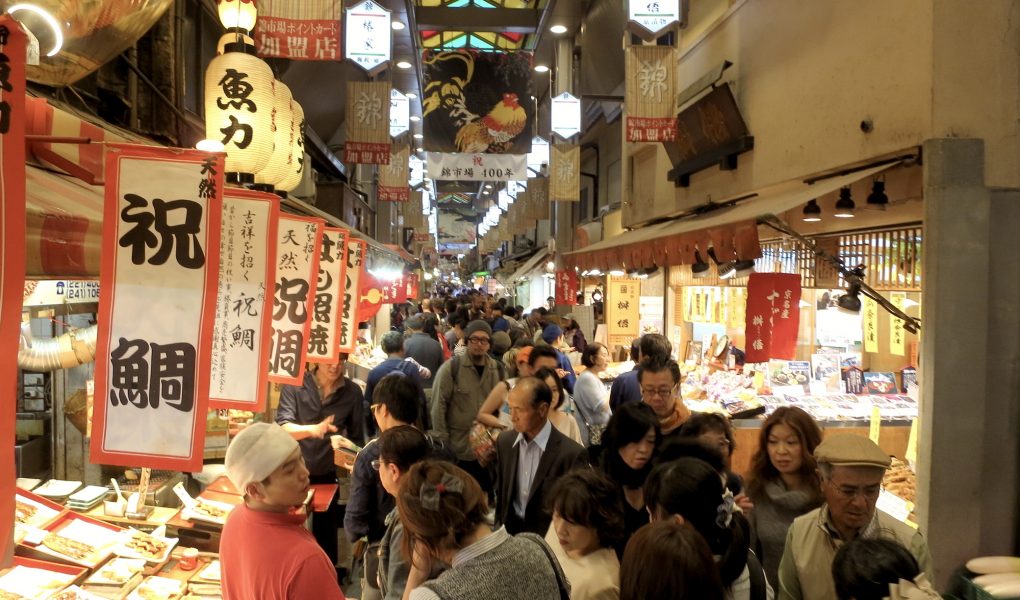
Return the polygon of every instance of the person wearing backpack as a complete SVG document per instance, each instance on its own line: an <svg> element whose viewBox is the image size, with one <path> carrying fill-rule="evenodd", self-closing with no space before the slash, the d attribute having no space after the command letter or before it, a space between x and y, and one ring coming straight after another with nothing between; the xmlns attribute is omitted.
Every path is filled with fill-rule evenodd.
<svg viewBox="0 0 1020 600"><path fill-rule="evenodd" d="M487 493L491 492L492 484L489 472L476 459L469 439L469 435L479 410L493 388L507 376L503 362L493 359L489 353L492 335L491 327L481 319L469 323L463 330L468 352L461 356L456 356L441 366L434 379L431 411L434 437L446 442L457 457L457 465L475 478Z"/></svg>

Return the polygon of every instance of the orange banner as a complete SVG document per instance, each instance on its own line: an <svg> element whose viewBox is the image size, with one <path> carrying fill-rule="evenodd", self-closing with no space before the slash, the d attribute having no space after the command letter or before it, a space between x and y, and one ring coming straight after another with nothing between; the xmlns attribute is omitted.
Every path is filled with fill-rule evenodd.
<svg viewBox="0 0 1020 600"><path fill-rule="evenodd" d="M322 219L286 214L279 217L275 266L273 311L272 318L272 345L269 358L269 381L300 386L303 382L309 337L312 321L310 317L313 310L315 296L313 285L317 278L324 223Z"/></svg>

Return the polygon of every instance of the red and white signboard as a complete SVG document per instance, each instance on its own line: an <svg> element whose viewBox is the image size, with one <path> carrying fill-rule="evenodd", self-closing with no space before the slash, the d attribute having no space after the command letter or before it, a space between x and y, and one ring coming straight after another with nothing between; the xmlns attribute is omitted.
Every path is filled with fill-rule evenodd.
<svg viewBox="0 0 1020 600"><path fill-rule="evenodd" d="M746 339L745 360L749 363L766 362L770 359L794 359L799 321L799 302L801 294L801 277L796 274L766 273L754 273L748 278L745 327Z"/></svg>
<svg viewBox="0 0 1020 600"><path fill-rule="evenodd" d="M342 61L340 39L342 0L257 0L258 14L254 35L259 56L286 58L297 60L321 60Z"/></svg>
<svg viewBox="0 0 1020 600"><path fill-rule="evenodd" d="M303 382L309 335L312 323L311 315L315 298L313 285L317 278L319 259L324 223L321 219L280 214L278 227L274 283L274 295L271 331L272 338L269 356L269 381L300 386Z"/></svg>
<svg viewBox="0 0 1020 600"><path fill-rule="evenodd" d="M556 271L555 283L555 300L557 305L568 305L572 306L578 304L576 299L579 285L577 273L572 269Z"/></svg>
<svg viewBox="0 0 1020 600"><path fill-rule="evenodd" d="M348 240L347 249L345 283L343 294L343 302L341 308L340 333L338 347L339 352L346 353L354 352L357 347L358 316L360 283L364 270L364 265L366 250L366 241L352 238Z"/></svg>
<svg viewBox="0 0 1020 600"><path fill-rule="evenodd" d="M382 287L383 297L382 303L389 304L401 303L406 302L408 298L407 285L405 282L405 275L392 280L380 282Z"/></svg>
<svg viewBox="0 0 1020 600"><path fill-rule="evenodd" d="M210 381L210 408L233 408L261 412L265 396L267 373L264 367L268 362L273 295L267 293L274 279L279 203L279 198L274 194L235 188L225 188L224 193L220 249L219 282L213 339Z"/></svg>
<svg viewBox="0 0 1020 600"><path fill-rule="evenodd" d="M202 468L220 247L224 155L191 150L112 144L107 147L105 197L93 432L90 457L93 463L197 472Z"/></svg>
<svg viewBox="0 0 1020 600"><path fill-rule="evenodd" d="M0 16L0 59L7 68L0 70L0 177L0 352L8 358L0 364L0 404L3 408L0 418L0 447L4 453L0 461L0 558L6 566L13 554L13 535L14 523L16 402L18 395L18 365L14 358L18 353L22 306L24 294L26 229L25 105L26 93L25 74L27 35L16 20L6 14Z"/></svg>
<svg viewBox="0 0 1020 600"><path fill-rule="evenodd" d="M308 340L308 362L335 363L338 356L340 310L346 269L345 252L348 234L346 230L325 226L323 233L311 328Z"/></svg>

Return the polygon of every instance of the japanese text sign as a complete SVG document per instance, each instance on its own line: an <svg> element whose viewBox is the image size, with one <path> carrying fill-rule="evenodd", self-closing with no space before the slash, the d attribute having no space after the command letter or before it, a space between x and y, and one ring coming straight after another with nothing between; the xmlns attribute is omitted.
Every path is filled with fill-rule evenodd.
<svg viewBox="0 0 1020 600"><path fill-rule="evenodd" d="M400 145L393 144L391 148L391 152L388 164L379 167L378 174L377 201L384 201L408 202L410 198L410 191L408 183L408 159L411 151L406 144Z"/></svg>
<svg viewBox="0 0 1020 600"><path fill-rule="evenodd" d="M393 304L406 302L408 298L407 287L403 276L387 281L380 282L383 295L382 304Z"/></svg>
<svg viewBox="0 0 1020 600"><path fill-rule="evenodd" d="M368 0L345 10L345 57L366 71L372 72L387 64L391 55L391 35L390 12L377 2Z"/></svg>
<svg viewBox="0 0 1020 600"><path fill-rule="evenodd" d="M554 144L551 148L551 158L549 178L550 182L550 201L580 201L580 149L578 145L572 144Z"/></svg>
<svg viewBox="0 0 1020 600"><path fill-rule="evenodd" d="M313 286L317 279L323 224L320 219L281 214L279 219L275 260L274 297L272 319L272 341L269 360L269 381L301 386L304 375L308 339L312 323L311 315L316 295Z"/></svg>
<svg viewBox="0 0 1020 600"><path fill-rule="evenodd" d="M556 279L555 290L556 288L555 299L557 305L568 305L572 306L577 304L578 282L577 272L572 269L567 270L558 270L555 275Z"/></svg>
<svg viewBox="0 0 1020 600"><path fill-rule="evenodd" d="M326 227L323 232L322 243L319 259L318 279L315 293L313 321L309 336L308 351L308 362L336 363L338 357L339 327L341 313L342 293L346 270L346 252L348 232L340 228Z"/></svg>
<svg viewBox="0 0 1020 600"><path fill-rule="evenodd" d="M640 279L613 278L609 280L606 299L606 321L608 328L608 342L611 349L621 346L629 348L633 339L639 336L640 304Z"/></svg>
<svg viewBox="0 0 1020 600"><path fill-rule="evenodd" d="M228 187L224 192L220 247L219 282L212 346L212 359L210 375L210 408L233 408L259 412L265 397L267 374L265 366L268 362L273 295L267 292L274 281L279 201L275 194Z"/></svg>
<svg viewBox="0 0 1020 600"><path fill-rule="evenodd" d="M868 297L862 297L862 323L864 331L863 335L864 339L864 351L874 353L878 352L878 305L874 300Z"/></svg>
<svg viewBox="0 0 1020 600"><path fill-rule="evenodd" d="M391 86L390 82L367 82L347 81L346 116L345 120L347 137L344 147L343 160L347 162L366 164L388 164L390 157L389 111Z"/></svg>
<svg viewBox="0 0 1020 600"><path fill-rule="evenodd" d="M776 273L753 273L748 279L745 321L745 329L747 344L745 361L749 363L767 362L770 358L781 359L794 359L799 323L799 303L801 295L800 275Z"/></svg>
<svg viewBox="0 0 1020 600"><path fill-rule="evenodd" d="M890 315L890 353L894 355L901 356L905 356L905 331L903 328L903 320ZM890 300L892 304L902 311L905 309L906 294L903 292L892 292L890 295Z"/></svg>
<svg viewBox="0 0 1020 600"><path fill-rule="evenodd" d="M339 348L340 352L353 352L357 347L358 310L360 299L360 282L364 269L364 264L366 249L366 242L358 239L349 239L347 247L345 282L343 293L343 302L341 307Z"/></svg>
<svg viewBox="0 0 1020 600"><path fill-rule="evenodd" d="M527 179L527 155L520 155L481 153L476 154L427 152L427 171L430 178L438 180L481 181L506 181Z"/></svg>
<svg viewBox="0 0 1020 600"><path fill-rule="evenodd" d="M396 89L392 89L390 93L390 112L389 121L390 134L393 138L409 130L410 104L409 98Z"/></svg>
<svg viewBox="0 0 1020 600"><path fill-rule="evenodd" d="M0 444L9 454L0 463L0 509L5 516L0 522L0 550L6 558L13 555L15 465L11 451L15 443L15 417L19 375L16 357L18 350L25 279L26 185L25 140L26 108L26 53L29 42L27 34L12 16L5 14L0 16L0 100L0 206L0 313L0 352L9 358L0 365L0 405L4 406L0 420Z"/></svg>
<svg viewBox="0 0 1020 600"><path fill-rule="evenodd" d="M259 56L286 58L297 60L321 60L336 61L341 60L340 49L340 24L343 0L320 0L299 2L292 0L257 0L258 16L254 36Z"/></svg>
<svg viewBox="0 0 1020 600"><path fill-rule="evenodd" d="M224 156L197 151L114 144L108 146L96 373L94 418L91 457L92 463L190 471L202 469L220 246Z"/></svg>
<svg viewBox="0 0 1020 600"><path fill-rule="evenodd" d="M551 131L565 139L569 139L581 131L581 103L579 99L566 91L551 99Z"/></svg>
<svg viewBox="0 0 1020 600"><path fill-rule="evenodd" d="M685 5L687 0L629 0L628 14L629 22L637 27L631 28L642 37L649 40L654 39L660 35L663 31L679 21L684 21L682 1Z"/></svg>
<svg viewBox="0 0 1020 600"><path fill-rule="evenodd" d="M625 98L626 138L628 142L659 142L676 140L678 128L674 107L676 90L677 49L671 46L631 46L626 49L626 94Z"/></svg>

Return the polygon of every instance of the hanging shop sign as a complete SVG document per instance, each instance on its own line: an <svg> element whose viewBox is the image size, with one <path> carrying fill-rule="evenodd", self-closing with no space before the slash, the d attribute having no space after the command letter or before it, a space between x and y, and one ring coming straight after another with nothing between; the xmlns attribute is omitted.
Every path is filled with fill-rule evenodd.
<svg viewBox="0 0 1020 600"><path fill-rule="evenodd" d="M209 396L209 408L233 408L260 412L267 381L266 365L269 359L272 295L266 293L274 278L279 206L279 199L275 194L235 188L225 188L221 224L219 278L213 335Z"/></svg>
<svg viewBox="0 0 1020 600"><path fill-rule="evenodd" d="M627 142L658 142L675 140L677 135L677 121L675 112L677 49L671 46L628 46L626 50L626 94L625 98L626 136Z"/></svg>
<svg viewBox="0 0 1020 600"><path fill-rule="evenodd" d="M667 143L673 166L667 177L682 187L688 187L692 173L724 163L728 169L737 169L737 157L742 153L752 150L754 146L754 137L750 135L736 102L729 84L725 83L715 88L679 113L677 126L678 132L676 141Z"/></svg>
<svg viewBox="0 0 1020 600"><path fill-rule="evenodd" d="M272 114L272 124L274 148L267 166L255 174L255 183L277 186L282 183L292 169L291 165L292 155L295 149L295 132L297 125L294 121L294 105L292 93L287 85L277 79L273 81L274 103Z"/></svg>
<svg viewBox="0 0 1020 600"><path fill-rule="evenodd" d="M647 41L654 40L676 24L682 27L686 25L687 5L687 0L628 0L628 29L634 32Z"/></svg>
<svg viewBox="0 0 1020 600"><path fill-rule="evenodd" d="M484 154L467 154L428 152L427 157L428 176L432 179L439 180L479 181L500 181L526 179L527 166L526 155Z"/></svg>
<svg viewBox="0 0 1020 600"><path fill-rule="evenodd" d="M382 303L389 304L401 303L406 302L408 297L405 276L401 276L390 281L385 281L381 282L381 287L383 294L383 298Z"/></svg>
<svg viewBox="0 0 1020 600"><path fill-rule="evenodd" d="M555 144L551 147L550 182L550 201L580 201L580 146L573 144Z"/></svg>
<svg viewBox="0 0 1020 600"><path fill-rule="evenodd" d="M551 99L551 131L564 139L568 140L581 131L581 100L566 91L557 96Z"/></svg>
<svg viewBox="0 0 1020 600"><path fill-rule="evenodd" d="M408 158L410 154L410 147L405 144L392 144L388 164L379 167L378 174L377 201L409 202L410 198L410 189L408 183Z"/></svg>
<svg viewBox="0 0 1020 600"><path fill-rule="evenodd" d="M320 219L281 214L279 218L275 264L271 351L269 357L269 381L300 386L303 382L309 335L312 323L310 316L314 309L315 293L313 285L317 279L318 267L324 222Z"/></svg>
<svg viewBox="0 0 1020 600"><path fill-rule="evenodd" d="M391 57L391 36L390 11L381 6L378 2L367 0L345 10L345 57L369 73L373 73L385 67Z"/></svg>
<svg viewBox="0 0 1020 600"><path fill-rule="evenodd" d="M632 341L639 333L640 308L639 304L640 292L640 279L613 278L609 281L606 305L606 321L608 328L608 342L611 350L620 347L629 348Z"/></svg>
<svg viewBox="0 0 1020 600"><path fill-rule="evenodd" d="M390 93L390 104L389 125L391 137L396 137L409 130L410 103L408 98L398 90L392 89Z"/></svg>
<svg viewBox="0 0 1020 600"><path fill-rule="evenodd" d="M745 319L745 332L747 344L745 361L749 363L767 362L770 358L788 360L794 359L799 322L799 303L801 295L801 276L797 274L769 273L752 273L748 280Z"/></svg>
<svg viewBox="0 0 1020 600"><path fill-rule="evenodd" d="M343 4L341 0L318 0L314 2L296 2L292 0L257 0L258 18L255 26L254 37L259 56L285 58L295 60L313 60L340 61L340 24Z"/></svg>
<svg viewBox="0 0 1020 600"><path fill-rule="evenodd" d="M868 297L861 297L862 307L861 313L862 315L862 324L864 332L863 337L864 352L878 353L878 305L874 300Z"/></svg>
<svg viewBox="0 0 1020 600"><path fill-rule="evenodd" d="M0 417L0 446L9 449L15 447L16 403L19 377L16 357L18 350L23 296L25 284L26 180L25 143L26 107L26 55L29 42L27 34L18 21L7 13L0 16L0 61L6 68L0 70L0 153L0 218L0 344L0 352L9 358L0 365L3 413ZM0 509L6 517L0 520L0 549L5 557L13 556L15 462L9 459L0 461L0 488L7 493L0 494Z"/></svg>
<svg viewBox="0 0 1020 600"><path fill-rule="evenodd" d="M259 172L267 166L274 150L274 132L272 126L272 114L276 102L273 84L275 78L269 65L259 58L242 52L232 51L218 55L210 61L205 74L205 113L206 139L221 141L227 153L225 167L227 171L252 174Z"/></svg>
<svg viewBox="0 0 1020 600"><path fill-rule="evenodd" d="M578 277L577 272L572 269L556 271L556 290L555 297L557 305L567 305L572 306L578 304L576 299L579 288Z"/></svg>
<svg viewBox="0 0 1020 600"><path fill-rule="evenodd" d="M367 321L376 315L380 309L384 301L383 284L373 275L367 271L364 271L361 276L358 297L358 302L356 314L359 322Z"/></svg>
<svg viewBox="0 0 1020 600"><path fill-rule="evenodd" d="M390 155L389 111L390 82L365 82L347 81L346 116L345 120L347 135L343 156L344 161L363 164L388 164Z"/></svg>
<svg viewBox="0 0 1020 600"><path fill-rule="evenodd" d="M406 275L405 279L406 287L406 295L408 299L416 299L420 294L420 276L416 273L411 273Z"/></svg>
<svg viewBox="0 0 1020 600"><path fill-rule="evenodd" d="M541 177L537 177L530 180L528 186L528 205L530 208L530 215L537 220L544 220L550 218L550 184L549 179Z"/></svg>
<svg viewBox="0 0 1020 600"><path fill-rule="evenodd" d="M890 315L890 353L899 356L905 356L905 331L903 327L904 321L894 316ZM902 292L890 292L890 302L902 312L905 308L906 293Z"/></svg>
<svg viewBox="0 0 1020 600"><path fill-rule="evenodd" d="M338 350L342 353L354 352L357 348L358 308L360 300L359 291L364 268L366 241L349 237L346 250L345 272L340 321L340 332L338 344Z"/></svg>
<svg viewBox="0 0 1020 600"><path fill-rule="evenodd" d="M116 144L108 146L101 276L102 295L99 303L95 397L91 459L93 463L189 471L201 470L203 455L219 260L224 168L224 155L188 150Z"/></svg>
<svg viewBox="0 0 1020 600"><path fill-rule="evenodd" d="M321 250L319 255L318 274L312 313L312 323L308 339L307 362L334 364L338 356L339 334L343 288L346 271L346 248L348 232L340 228L327 227L323 229Z"/></svg>
<svg viewBox="0 0 1020 600"><path fill-rule="evenodd" d="M531 145L531 151L527 155L528 177L535 177L541 173L543 167L548 167L550 156L550 146L548 141L536 135L532 140Z"/></svg>

